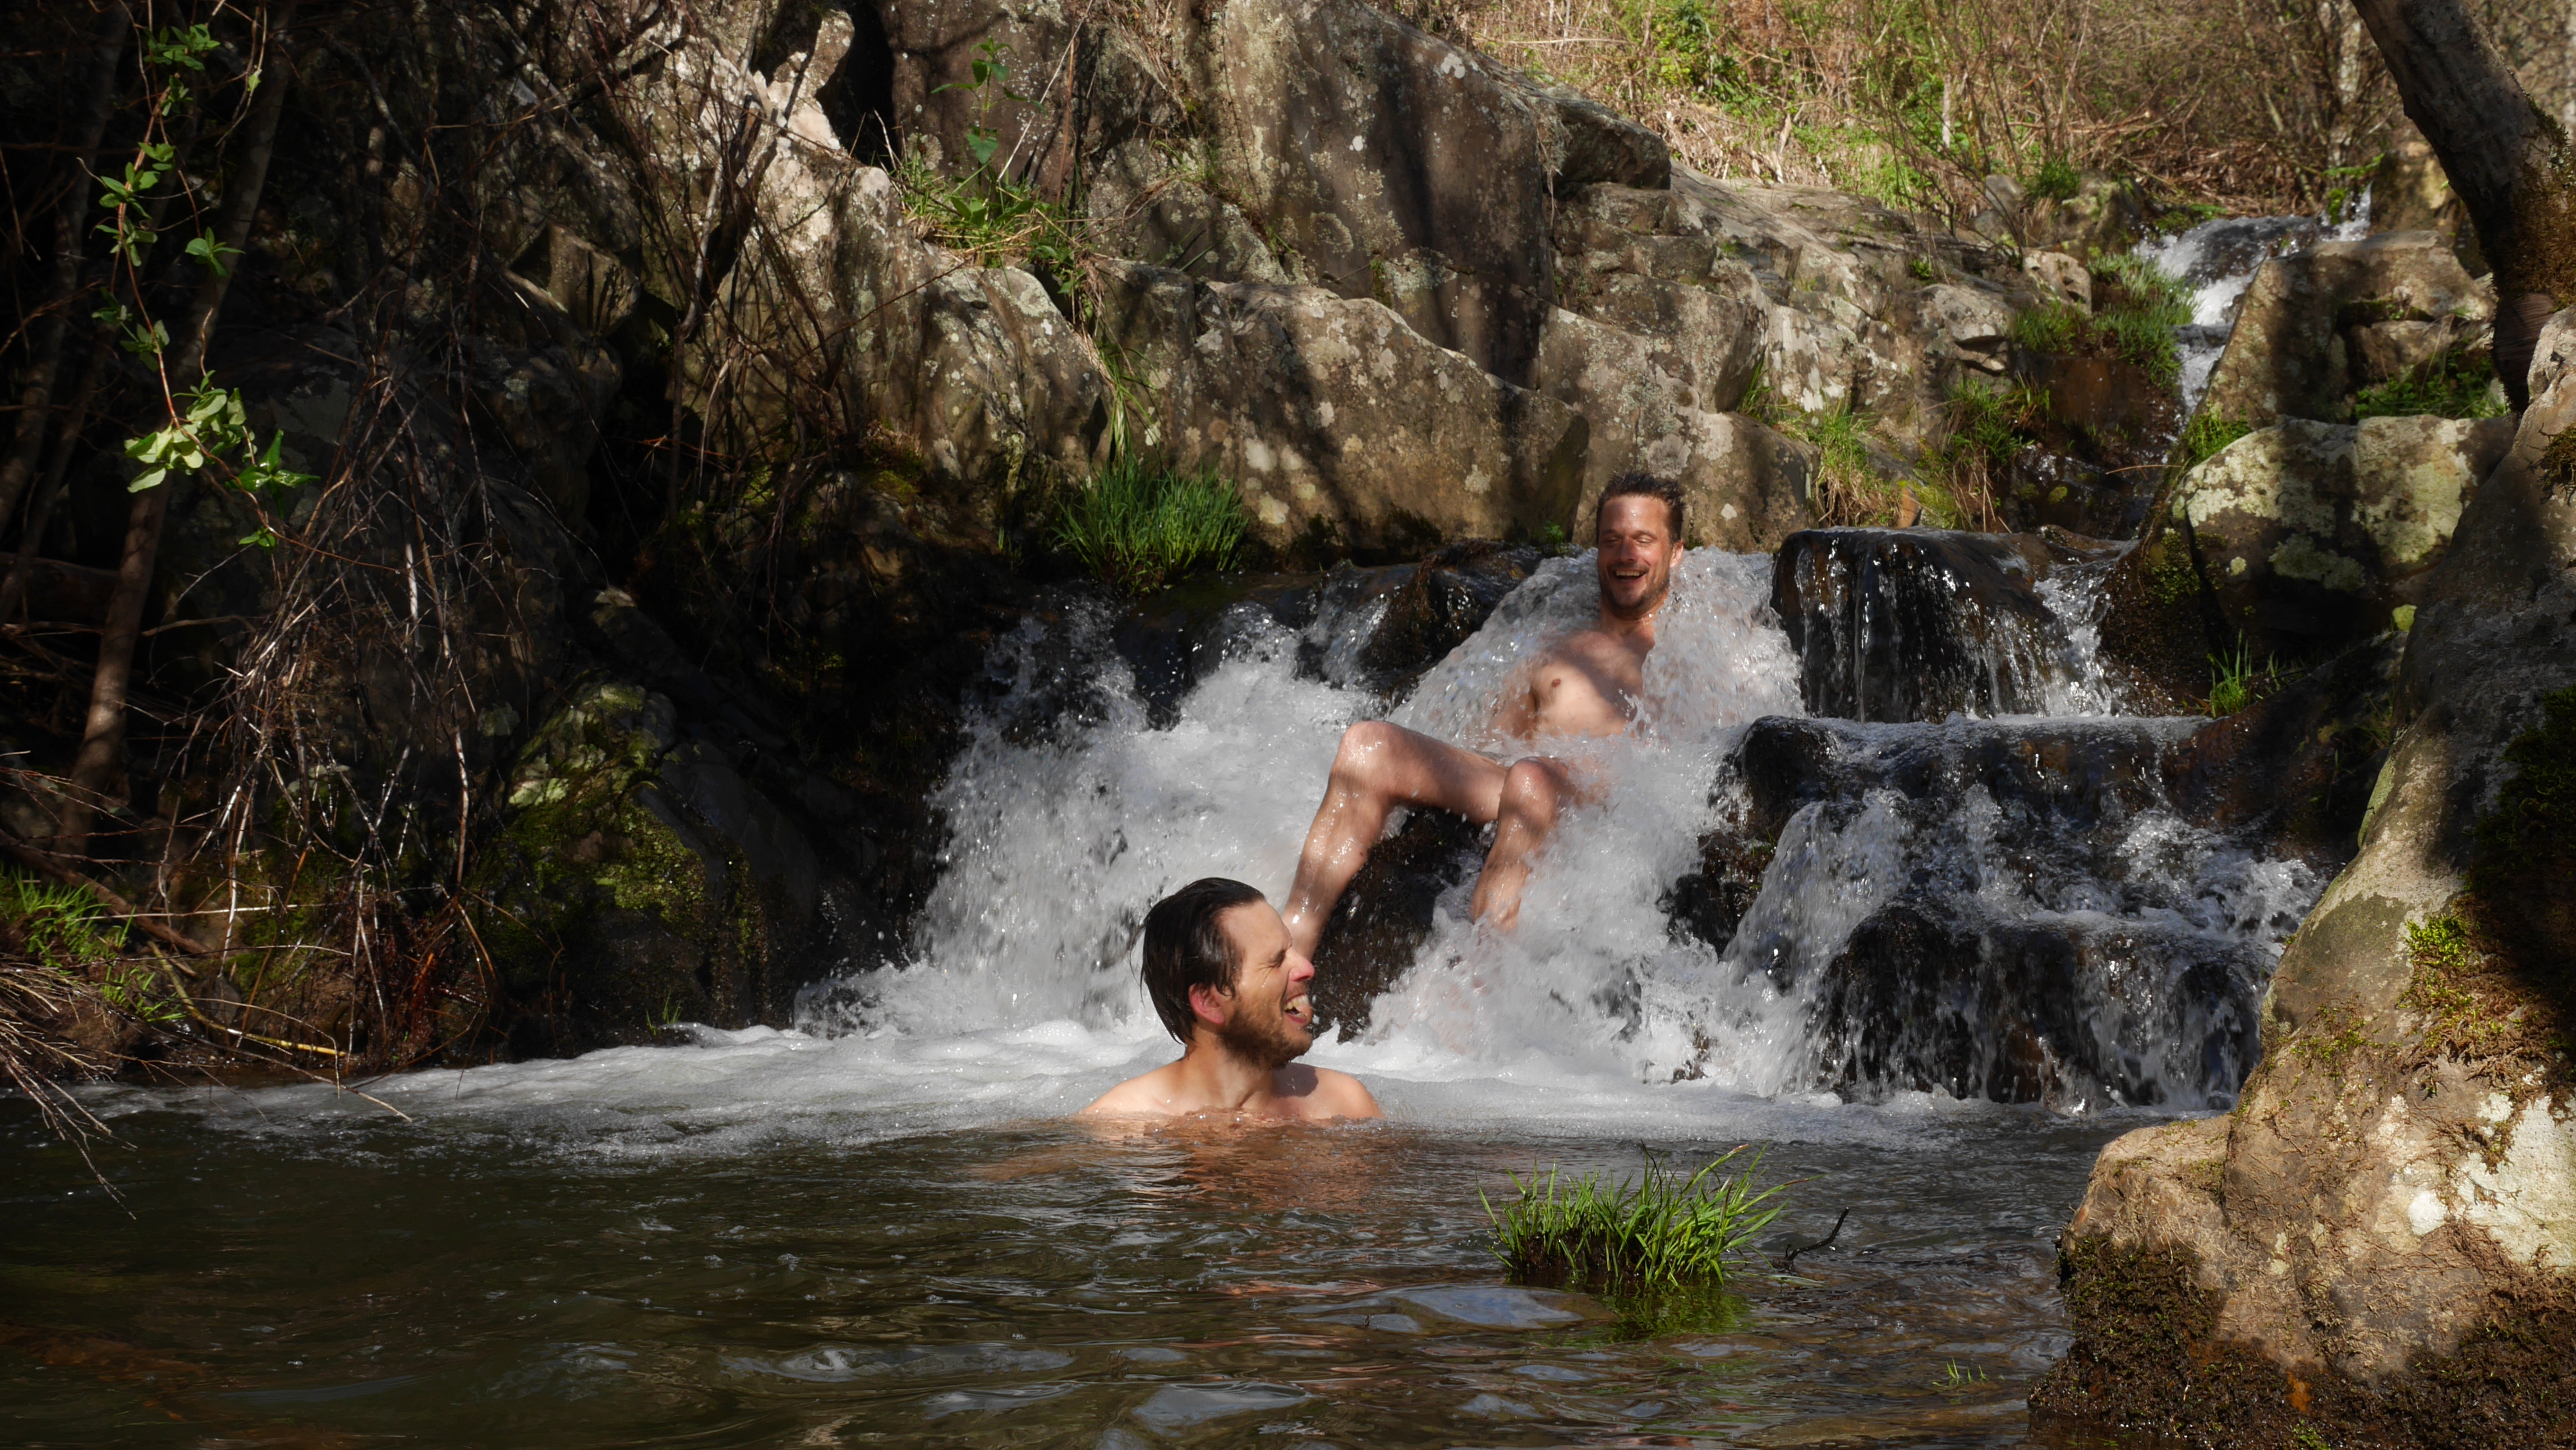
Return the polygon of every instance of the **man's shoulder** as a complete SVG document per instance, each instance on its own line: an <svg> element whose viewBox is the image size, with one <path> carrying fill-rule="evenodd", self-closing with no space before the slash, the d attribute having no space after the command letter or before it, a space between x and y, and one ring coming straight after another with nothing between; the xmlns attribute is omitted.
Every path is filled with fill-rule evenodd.
<svg viewBox="0 0 2576 1450"><path fill-rule="evenodd" d="M1312 1074L1311 1082L1295 1095L1303 1107L1305 1116L1317 1118L1371 1119L1384 1117L1383 1111L1368 1088L1355 1077L1330 1069L1300 1065L1303 1072Z"/></svg>
<svg viewBox="0 0 2576 1450"><path fill-rule="evenodd" d="M1152 1070L1113 1087L1078 1112L1082 1115L1119 1116L1149 1115L1168 1116L1176 1111L1174 1104L1174 1064Z"/></svg>

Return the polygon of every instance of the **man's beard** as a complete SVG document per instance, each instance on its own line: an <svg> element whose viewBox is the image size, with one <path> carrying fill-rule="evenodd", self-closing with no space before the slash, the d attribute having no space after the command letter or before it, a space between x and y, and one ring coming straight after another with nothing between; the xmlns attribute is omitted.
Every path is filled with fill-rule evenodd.
<svg viewBox="0 0 2576 1450"><path fill-rule="evenodd" d="M1291 1024L1283 1017L1273 1017L1260 1023L1246 1021L1248 1014L1238 1011L1216 1030L1220 1044L1235 1055L1271 1071L1284 1068L1311 1047L1311 1041L1299 1042L1293 1034Z"/></svg>
<svg viewBox="0 0 2576 1450"><path fill-rule="evenodd" d="M1606 611L1615 618L1626 620L1642 619L1656 612L1669 594L1670 581L1668 576L1660 585L1642 597L1632 606L1622 606L1612 602L1608 588L1603 589L1603 604Z"/></svg>

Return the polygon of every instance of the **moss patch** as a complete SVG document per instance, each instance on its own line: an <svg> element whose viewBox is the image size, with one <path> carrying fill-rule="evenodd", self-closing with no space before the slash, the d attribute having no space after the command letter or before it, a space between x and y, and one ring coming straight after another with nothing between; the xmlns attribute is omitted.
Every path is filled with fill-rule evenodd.
<svg viewBox="0 0 2576 1450"><path fill-rule="evenodd" d="M2498 1312L2471 1328L2451 1355L2419 1354L2406 1373L2376 1391L2354 1386L2322 1366L2284 1366L2245 1343L2216 1335L2219 1295L2196 1287L2193 1256L2183 1250L2118 1247L2091 1237L2061 1250L2059 1275L2077 1341L2030 1396L2034 1419L2153 1436L2153 1443L2200 1447L2294 1446L2320 1442L2341 1450L2566 1445L2568 1416L2576 1407L2576 1298L2563 1283L2532 1282L2524 1293L2498 1297Z"/></svg>

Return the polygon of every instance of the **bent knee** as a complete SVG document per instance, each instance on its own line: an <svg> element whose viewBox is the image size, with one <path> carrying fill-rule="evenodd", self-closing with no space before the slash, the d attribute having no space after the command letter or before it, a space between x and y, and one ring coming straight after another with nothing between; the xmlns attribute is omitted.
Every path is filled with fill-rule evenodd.
<svg viewBox="0 0 2576 1450"><path fill-rule="evenodd" d="M1526 816L1546 818L1554 815L1562 795L1561 783L1555 771L1543 763L1533 760L1523 760L1510 767L1505 780L1502 805L1505 810Z"/></svg>
<svg viewBox="0 0 2576 1450"><path fill-rule="evenodd" d="M1350 726L1343 732L1332 769L1335 781L1357 785L1372 784L1384 771L1386 762L1401 733L1400 728L1381 721L1363 721Z"/></svg>

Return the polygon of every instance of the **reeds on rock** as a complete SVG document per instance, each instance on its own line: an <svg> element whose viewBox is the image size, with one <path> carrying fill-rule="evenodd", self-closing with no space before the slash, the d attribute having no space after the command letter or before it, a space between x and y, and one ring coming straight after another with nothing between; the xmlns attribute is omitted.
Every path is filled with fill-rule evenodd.
<svg viewBox="0 0 2576 1450"><path fill-rule="evenodd" d="M1479 1193L1496 1232L1494 1250L1514 1282L1576 1287L1618 1294L1722 1286L1734 1261L1778 1215L1784 1205L1772 1202L1786 1186L1754 1187L1761 1156L1757 1151L1735 1173L1721 1171L1749 1150L1741 1144L1685 1175L1650 1150L1640 1180L1613 1182L1596 1172L1567 1183L1557 1168L1525 1180L1509 1175L1517 1196L1498 1206Z"/></svg>

